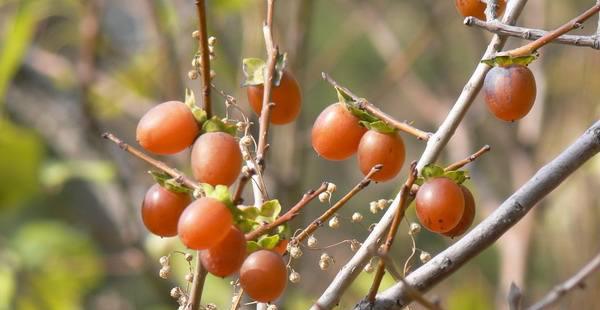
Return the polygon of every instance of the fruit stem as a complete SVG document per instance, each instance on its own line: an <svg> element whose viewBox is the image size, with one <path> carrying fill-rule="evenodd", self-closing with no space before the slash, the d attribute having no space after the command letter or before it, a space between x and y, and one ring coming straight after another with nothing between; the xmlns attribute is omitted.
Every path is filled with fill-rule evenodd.
<svg viewBox="0 0 600 310"><path fill-rule="evenodd" d="M291 220L298 215L300 211L314 199L327 190L328 184L329 183L325 182L316 190L310 190L304 194L301 200L287 212L272 222L261 226L255 230L246 234L246 240L254 240L277 227L286 223Z"/></svg>
<svg viewBox="0 0 600 310"><path fill-rule="evenodd" d="M492 149L489 145L486 145L483 147L475 153L466 158L456 162L448 166L443 170L445 171L452 171L457 170L474 161L482 155L486 153Z"/></svg>
<svg viewBox="0 0 600 310"><path fill-rule="evenodd" d="M243 202L243 198L241 197L244 189L248 182L256 172L253 168L249 168L247 171L243 172L240 178L238 183L232 200L235 206L236 205L240 204Z"/></svg>
<svg viewBox="0 0 600 310"><path fill-rule="evenodd" d="M200 184L194 181L176 169L175 169L160 161L153 158L132 146L126 143L112 133L106 132L102 134L103 138L111 141L118 145L121 149L146 162L158 169L165 172L175 179L178 183L187 187L193 190L200 189Z"/></svg>
<svg viewBox="0 0 600 310"><path fill-rule="evenodd" d="M200 65L202 78L201 81L201 88L203 100L203 108L207 114L207 119L211 119L212 115L211 94L211 85L210 62L208 41L207 24L206 13L205 0L196 0L197 14L198 15L199 31L200 35L198 39L199 41L201 61Z"/></svg>
<svg viewBox="0 0 600 310"><path fill-rule="evenodd" d="M196 310L200 309L201 297L202 297L203 289L204 284L207 273L207 271L202 265L200 257L200 251L197 251L196 256L196 261L193 278L192 287L190 293L188 302L185 308L186 309Z"/></svg>
<svg viewBox="0 0 600 310"><path fill-rule="evenodd" d="M268 148L267 140L270 121L271 112L274 105L271 101L271 96L273 84L273 78L276 66L279 49L274 43L272 32L273 24L273 19L275 0L268 0L267 11L267 19L263 26L263 31L268 58L267 64L267 68L263 90L263 99L261 113L259 119L259 139L257 149L257 161L261 173L265 168L265 154Z"/></svg>
<svg viewBox="0 0 600 310"><path fill-rule="evenodd" d="M340 89L351 97L357 104L359 109L363 110L368 112L387 124L401 131L405 132L414 136L420 140L427 141L432 134L431 133L420 130L405 122L401 122L395 119L379 109L367 100L363 98L358 97L348 89L340 85L328 74L323 72L322 77L333 86Z"/></svg>
<svg viewBox="0 0 600 310"><path fill-rule="evenodd" d="M548 32L543 36L536 40L518 48L497 54L500 56L507 56L516 57L527 56L532 54L545 45L551 42L562 35L574 29L580 28L582 23L600 11L600 3L597 3L589 9L573 19L552 31Z"/></svg>
<svg viewBox="0 0 600 310"><path fill-rule="evenodd" d="M364 178L349 192L326 211L322 215L316 219L314 221L295 237L292 239L292 243L298 244L300 243L309 236L317 229L327 221L342 207L354 196L363 189L368 186L371 182L371 177L383 168L383 165L379 164L374 166Z"/></svg>

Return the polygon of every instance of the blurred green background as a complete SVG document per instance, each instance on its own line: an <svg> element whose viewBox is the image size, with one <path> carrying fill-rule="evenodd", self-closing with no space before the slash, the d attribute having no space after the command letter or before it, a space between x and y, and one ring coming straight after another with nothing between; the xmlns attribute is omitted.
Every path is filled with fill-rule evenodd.
<svg viewBox="0 0 600 310"><path fill-rule="evenodd" d="M190 36L197 26L193 1L172 0L90 1L56 0L0 0L0 309L174 309L177 305L169 296L170 287L182 283L188 266L181 256L174 256L177 271L168 281L158 278L159 257L182 247L176 238L162 240L147 233L140 222L140 202L152 181L145 172L149 168L99 137L107 129L134 144L136 122L149 107L165 100L182 100L185 86L198 91L200 82L185 80L197 44ZM328 72L338 81L400 120L408 120L424 130L434 131L462 89L491 36L483 31L464 27L452 1L346 0L283 0L277 2L275 39L289 55L289 66L301 83L304 98L302 114L295 124L272 127L272 145L266 178L271 193L289 207L308 189L328 180L337 184L338 197L361 179L355 158L342 162L328 162L317 157L309 143L311 123L323 108L337 100L333 89L319 77L321 72ZM542 49L542 58L532 65L538 84L538 99L533 111L519 123L502 123L489 114L482 99L478 98L439 161L446 164L464 157L488 143L493 151L469 167L473 178L467 183L477 198L477 222L585 130L600 115L600 53L591 49L552 45ZM533 302L557 283L570 275L600 249L600 199L595 191L600 187L600 158L592 159L503 238L427 295L439 298L448 309L506 309L506 291L513 280L523 289L526 302ZM216 84L237 98L241 106L248 111L244 90L240 88L242 57L265 57L261 28L266 1L250 0L209 0L209 33L217 37ZM327 249L336 262L326 273L317 267L320 251L305 250L305 255L292 265L304 278L299 284L289 284L281 309L307 309L352 253L347 244ZM322 247L353 238L363 241L369 225L379 218L368 211L368 202L394 196L402 177L390 183L372 185L362 192L341 212L343 221L340 230L322 229L316 235ZM547 29L555 27L591 6L596 1L554 1L530 0L518 24ZM600 275L593 275L585 289L567 296L558 309L599 309ZM230 281L209 277L203 300L227 309L231 298ZM454 241L423 231L417 237L417 247L435 255ZM366 294L372 277L364 272L342 301L340 308L347 309ZM411 242L406 233L408 222L403 224L392 255L401 266L410 254ZM292 225L297 228L325 210L326 205L313 202ZM418 158L425 144L405 134L407 162ZM187 153L162 159L184 171L188 171ZM365 225L350 225L348 219L355 210L365 214ZM596 29L592 19L580 33L590 33ZM216 111L224 112L223 101L215 95ZM407 221L417 221L411 208ZM508 46L524 43L512 38ZM413 269L419 266L418 258L410 263Z"/></svg>

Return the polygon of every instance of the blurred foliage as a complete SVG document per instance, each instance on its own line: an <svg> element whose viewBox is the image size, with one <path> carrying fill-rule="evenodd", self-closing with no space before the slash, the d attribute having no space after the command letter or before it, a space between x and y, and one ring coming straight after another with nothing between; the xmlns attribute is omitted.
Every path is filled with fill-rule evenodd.
<svg viewBox="0 0 600 310"><path fill-rule="evenodd" d="M193 2L178 0L132 1L0 0L0 309L174 309L177 305L167 294L174 285L188 286L183 279L190 266L177 251L185 250L176 238L162 239L146 234L139 217L139 203L151 181L145 166L99 138L101 131L110 130L133 143L136 123L150 105L165 100L184 100L183 88L198 89L198 82L185 80L198 44L189 35L198 27ZM275 36L283 51L289 53L290 68L301 83L304 101L302 115L294 125L273 127L266 180L272 197L286 210L307 190L327 180L338 184L333 202L362 178L354 158L343 162L328 162L316 156L309 143L311 122L323 108L337 100L335 91L319 77L325 71L358 95L367 97L385 112L425 130L434 130L458 95L491 35L463 25L451 1L404 1L302 0L278 1ZM600 58L595 50L553 45L542 50L542 57L531 65L538 81L540 99L530 116L517 123L504 124L492 118L478 97L440 160L441 165L463 158L484 144L492 144L492 151L468 167L471 181L466 182L478 201L477 222L487 215L525 179L531 173L554 156L600 116ZM539 205L529 231L520 229L513 241L530 240L524 258L527 267L522 275L525 300L531 302L578 268L598 250L600 199L595 193L600 183L600 159L594 159ZM265 56L261 30L265 1L221 0L209 2L209 34L217 36L216 58L212 63L218 88L236 97L242 110L252 117L242 87L241 58ZM509 258L498 245L485 251L432 291L448 309L486 309L504 306L503 266ZM289 284L282 309L307 309L352 254L347 243L322 250L309 250L291 266L303 276L300 284ZM339 213L343 223L339 230L324 229L316 234L322 247L355 238L361 242L381 214L369 213L369 201L391 197L399 190L399 181L369 186ZM554 1L530 0L518 24L548 29L584 10L590 1ZM94 55L94 78L87 92L81 84L79 56L90 4L100 4L94 13L100 30ZM232 278L219 279L209 275L203 300L225 308L230 304ZM587 282L589 289L567 297L562 306L572 309L600 309L585 302L597 299L600 278ZM417 237L417 247L434 255L454 242L423 230ZM373 275L362 273L341 302L344 310L366 295ZM412 245L403 222L391 255L400 267L409 256ZM172 253L173 275L167 280L158 279L158 257ZM291 225L292 230L321 213L326 205L314 202ZM419 155L425 144L405 135L408 161ZM189 171L188 152L162 159L183 171ZM318 269L318 257L326 250L336 261L328 271ZM310 4L305 38L298 31L305 21L299 18L301 10ZM357 210L366 218L360 225L350 224L348 218ZM223 117L223 98L215 94L215 110ZM417 221L413 208L408 209L405 222ZM591 20L580 33L588 33L595 26ZM411 271L422 264L416 259L411 260ZM382 288L394 283L387 275ZM511 39L508 46L515 46L523 41ZM248 190L245 199L252 201Z"/></svg>

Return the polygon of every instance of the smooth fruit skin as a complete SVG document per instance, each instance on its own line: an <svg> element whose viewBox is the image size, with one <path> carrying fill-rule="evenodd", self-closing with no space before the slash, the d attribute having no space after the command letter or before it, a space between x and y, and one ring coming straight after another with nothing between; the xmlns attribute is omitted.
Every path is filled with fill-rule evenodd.
<svg viewBox="0 0 600 310"><path fill-rule="evenodd" d="M485 2L481 0L455 0L455 4L457 9L461 15L465 17L472 16L484 21L486 20L485 12L486 6ZM500 0L499 5L498 16L502 15L506 7L506 0Z"/></svg>
<svg viewBox="0 0 600 310"><path fill-rule="evenodd" d="M251 298L259 302L270 302L275 300L281 296L287 284L287 268L282 256L272 251L266 250L259 250L249 255L244 262L240 270L240 276L239 280L242 288Z"/></svg>
<svg viewBox="0 0 600 310"><path fill-rule="evenodd" d="M180 216L186 207L190 204L192 200L189 194L172 192L164 188L158 184L154 184L147 192L142 203L141 213L143 222L146 228L153 234L163 237L171 237L177 235L177 227Z"/></svg>
<svg viewBox="0 0 600 310"><path fill-rule="evenodd" d="M419 219L424 226L431 231L439 233L444 233L449 231L455 227L461 219L465 208L465 201L463 193L459 185L447 178L439 177L430 180L423 184L419 189L416 196L416 212Z"/></svg>
<svg viewBox="0 0 600 310"><path fill-rule="evenodd" d="M226 205L214 198L203 197L191 203L183 212L180 217L178 224L178 234L184 245L191 249L200 250L208 249L216 245L225 238L233 223L232 215Z"/></svg>
<svg viewBox="0 0 600 310"><path fill-rule="evenodd" d="M194 144L191 155L191 163L193 174L196 180L202 183L207 183L214 186L219 184L228 186L235 182L241 170L242 164L242 155L238 144L233 136L222 132L212 132L201 135Z"/></svg>
<svg viewBox="0 0 600 310"><path fill-rule="evenodd" d="M372 180L381 182L389 180L395 177L401 169L405 159L405 147L402 139L398 133L381 133L374 130L370 130L362 136L358 149L358 161L361 172L365 175L369 173L372 167L378 164L383 164L383 168L371 177Z"/></svg>
<svg viewBox="0 0 600 310"><path fill-rule="evenodd" d="M179 152L190 146L198 135L200 131L198 124L189 108L184 103L177 101L169 101L160 104L149 110L139 121L136 131L136 139L143 148L155 154L166 155L174 154Z"/></svg>
<svg viewBox="0 0 600 310"><path fill-rule="evenodd" d="M299 85L293 75L289 71L284 70L279 86L272 88L271 95L271 102L275 103L275 105L272 109L270 117L270 122L274 124L280 125L289 123L295 120L300 113L302 101L302 97ZM250 105L256 114L260 115L261 113L264 90L263 85L247 86L247 94Z"/></svg>
<svg viewBox="0 0 600 310"><path fill-rule="evenodd" d="M323 110L317 118L313 126L311 136L313 148L320 156L328 160L336 161L346 159L353 155L357 151L361 138L368 130L359 124L359 119L352 114L342 103L335 103Z"/></svg>
<svg viewBox="0 0 600 310"><path fill-rule="evenodd" d="M203 266L207 269L207 271L216 276L225 277L232 275L239 270L246 257L246 240L244 234L239 229L234 226L231 226L225 238L215 245L207 250L201 252L200 258Z"/></svg>
<svg viewBox="0 0 600 310"><path fill-rule="evenodd" d="M490 111L498 118L505 121L514 121L523 118L532 109L536 96L536 85L534 76L530 69L522 65L511 65L504 67L493 67L487 74L485 78L483 87L485 100Z"/></svg>
<svg viewBox="0 0 600 310"><path fill-rule="evenodd" d="M453 238L461 235L465 233L471 226L474 220L476 211L474 198L471 192L465 186L461 185L460 187L463 193L465 201L465 205L463 214L458 224L453 228L449 231L443 234L446 236Z"/></svg>

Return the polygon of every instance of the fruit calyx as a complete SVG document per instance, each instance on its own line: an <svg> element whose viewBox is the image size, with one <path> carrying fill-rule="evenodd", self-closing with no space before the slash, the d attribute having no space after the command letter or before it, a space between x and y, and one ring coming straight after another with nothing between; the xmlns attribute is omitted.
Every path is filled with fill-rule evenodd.
<svg viewBox="0 0 600 310"><path fill-rule="evenodd" d="M481 60L481 63L483 63L493 67L496 66L500 67L504 67L512 65L521 65L526 66L533 62L538 57L537 53L529 55L515 57L508 55L501 55L497 56L487 59Z"/></svg>
<svg viewBox="0 0 600 310"><path fill-rule="evenodd" d="M262 85L265 82L268 68L266 63L263 59L257 58L245 58L242 63L243 67L244 80L241 87ZM278 53L276 57L275 71L273 77L273 85L279 86L281 81L286 64L287 60L287 53Z"/></svg>
<svg viewBox="0 0 600 310"><path fill-rule="evenodd" d="M447 178L453 181L457 184L460 185L466 181L469 177L467 171L463 170L455 170L445 171L443 167L433 164L428 164L423 168L421 172L421 176L415 180L415 184L419 185L423 184L429 180L434 178L443 177Z"/></svg>
<svg viewBox="0 0 600 310"><path fill-rule="evenodd" d="M370 130L374 130L383 133L387 134L396 132L396 128L393 127L384 121L381 120L364 109L364 100L356 100L350 95L340 87L334 86L337 93L339 102L344 104L347 109L355 116L359 119L359 123L364 127Z"/></svg>

